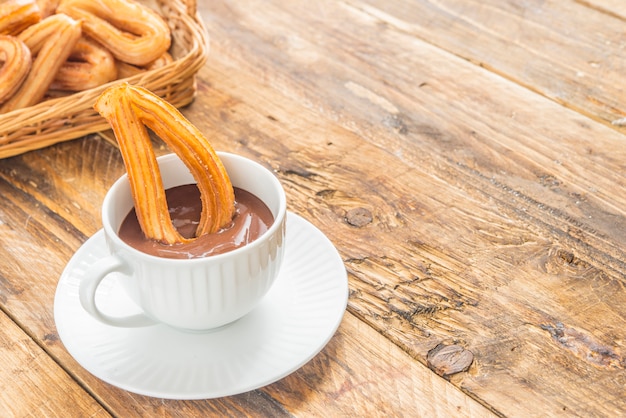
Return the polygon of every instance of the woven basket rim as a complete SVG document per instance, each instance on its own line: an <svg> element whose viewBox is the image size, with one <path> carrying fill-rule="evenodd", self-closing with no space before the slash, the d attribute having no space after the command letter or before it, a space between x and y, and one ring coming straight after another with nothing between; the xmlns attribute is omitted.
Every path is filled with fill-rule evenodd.
<svg viewBox="0 0 626 418"><path fill-rule="evenodd" d="M29 107L14 110L0 115L0 158L5 158L65 141L81 137L108 129L109 125L93 108L96 98L109 86L124 82L142 86L156 92L163 90L179 96L173 98L172 104L181 107L191 102L195 96L195 75L207 61L209 48L209 36L205 26L197 11L195 0L158 0L159 6L176 11L175 16L163 16L170 25L176 24L177 31L172 34L174 43L176 38L185 37L189 43L184 49L184 54L161 68L143 72L127 78L115 80L94 88L59 98L50 99Z"/></svg>

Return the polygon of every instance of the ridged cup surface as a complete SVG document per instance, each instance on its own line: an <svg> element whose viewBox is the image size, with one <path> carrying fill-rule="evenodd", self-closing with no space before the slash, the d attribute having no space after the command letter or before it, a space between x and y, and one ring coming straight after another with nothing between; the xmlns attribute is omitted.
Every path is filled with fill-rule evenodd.
<svg viewBox="0 0 626 418"><path fill-rule="evenodd" d="M119 227L133 205L127 180L125 175L113 185L103 204L103 224L109 250L125 261L123 285L129 295L151 318L174 327L192 330L206 330L222 326L240 318L254 308L271 287L278 274L283 258L286 215L286 202L284 191L275 176L261 165L239 156L225 153L218 153L224 164L234 186L252 193L264 201L274 216L274 222L267 232L248 245L223 254L186 260L157 257L140 252L122 241L117 234ZM174 153L158 158L165 189L196 182L180 159Z"/></svg>

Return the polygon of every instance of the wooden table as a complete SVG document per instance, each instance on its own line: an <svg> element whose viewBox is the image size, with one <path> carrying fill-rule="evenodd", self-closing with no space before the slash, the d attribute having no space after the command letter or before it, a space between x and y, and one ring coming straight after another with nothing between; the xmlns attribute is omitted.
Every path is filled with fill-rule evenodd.
<svg viewBox="0 0 626 418"><path fill-rule="evenodd" d="M348 270L350 294L347 312L336 334L322 352L294 373L266 387L232 397L198 401L171 401L136 395L104 383L80 367L60 342L53 317L54 294L62 269L81 245L100 228L100 205L107 189L124 171L118 148L97 134L0 161L0 415L5 416L406 416L512 416L620 416L626 413L626 8L619 0L444 0L240 1L200 2L200 12L211 36L211 56L198 76L198 96L183 113L210 137L216 148L254 158L274 170L287 191L289 209L313 223L335 244Z"/></svg>

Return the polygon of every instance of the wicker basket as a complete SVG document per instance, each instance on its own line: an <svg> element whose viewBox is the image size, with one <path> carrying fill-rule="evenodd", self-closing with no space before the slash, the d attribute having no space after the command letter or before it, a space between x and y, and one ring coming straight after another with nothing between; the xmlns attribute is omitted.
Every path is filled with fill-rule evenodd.
<svg viewBox="0 0 626 418"><path fill-rule="evenodd" d="M208 37L206 29L196 11L196 0L153 0L168 23L172 31L172 47L170 51L175 61L158 69L153 70L61 98L51 99L29 107L16 110L0 115L0 158L5 158L98 132L109 129L109 125L93 108L96 99L107 86L123 81L145 87L177 107L189 104L196 94L196 74L206 61L208 52Z"/></svg>

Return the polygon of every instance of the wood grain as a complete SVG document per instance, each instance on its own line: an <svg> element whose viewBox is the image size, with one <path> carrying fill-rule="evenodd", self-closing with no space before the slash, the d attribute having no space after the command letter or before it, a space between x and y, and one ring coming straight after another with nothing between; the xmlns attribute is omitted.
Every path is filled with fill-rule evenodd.
<svg viewBox="0 0 626 418"><path fill-rule="evenodd" d="M610 125L626 117L626 108L621 100L624 68L623 54L624 40L623 27L626 16L623 4L606 0L590 1L553 1L533 0L524 2L491 0L465 0L419 1L418 7L408 7L407 2L368 0L348 3L400 31L406 32L515 82L594 119Z"/></svg>
<svg viewBox="0 0 626 418"><path fill-rule="evenodd" d="M6 160L1 177L29 192L25 193L0 180L0 187L5 197L0 215L4 229L2 236L4 245L0 248L1 271L2 306L15 314L40 344L44 345L57 361L73 371L73 377L116 416L205 416L220 415L265 416L318 415L331 404L337 415L366 414L374 416L381 404L388 405L384 416L405 416L408 412L424 413L430 416L450 416L487 417L492 415L488 410L419 363L415 363L399 348L352 316L348 316L335 337L321 354L295 374L261 390L226 398L207 401L180 401L162 400L131 394L100 381L83 369L69 356L55 332L52 315L54 290L63 267L87 237L69 225L93 222L90 228L99 229L99 215L90 211L80 214L75 204L66 210L57 202L63 202L68 189L73 186L72 200L86 207L89 197L101 202L107 188L123 170L118 152L111 144L96 137L59 145L44 151L32 153ZM55 182L42 180L50 166L55 167ZM66 405L52 405L49 413L62 415ZM437 403L420 403L424 396L439 398ZM44 248L48 257L32 258L31 252L44 253ZM78 404L74 410L76 414L89 413ZM17 172L29 174L18 180L11 174ZM48 203L60 213L55 213L40 201ZM83 156L82 163L77 159L64 156ZM364 336L370 344L361 346ZM41 201L31 198L36 195Z"/></svg>
<svg viewBox="0 0 626 418"><path fill-rule="evenodd" d="M626 5L619 0L576 0L580 3L599 10L606 14L616 16L625 19L626 17Z"/></svg>
<svg viewBox="0 0 626 418"><path fill-rule="evenodd" d="M288 186L294 209L306 212L336 242L352 275L350 309L421 360L437 343L461 343L478 357L469 374L451 378L466 391L511 415L576 414L611 414L623 410L623 341L618 337L623 317L623 236L614 232L623 229L624 200L620 191L624 184L622 135L523 88L423 42L353 5L322 2L315 13L303 13L302 4L278 9L266 7L249 16L244 10L253 5L238 3L212 12L227 17L228 27L208 18L212 31L227 42L214 44L214 51L230 60L225 70L210 65L208 80L221 80L205 93L216 103L206 109L208 131L241 124L253 128L214 133L217 138L234 137L249 150L272 149L276 156L268 156ZM357 229L343 222L346 212L360 206L373 213L373 223ZM579 338L563 342L553 330L561 323ZM613 367L602 367L588 359L606 351ZM252 73L244 83L227 79L235 69ZM610 384L611 388L578 387L585 378ZM295 103L307 104L296 120L292 115ZM550 380L532 374L532 370L549 370ZM283 155L285 144L296 141L300 145ZM273 99L276 90L294 103ZM264 42L251 47L251 33ZM302 79L287 77L301 69ZM219 118L210 114L211 107L219 110ZM580 398L599 400L590 404ZM614 327L605 318L615 318Z"/></svg>
<svg viewBox="0 0 626 418"><path fill-rule="evenodd" d="M6 315L0 311L0 404L3 417L111 417L108 413L87 393L43 350Z"/></svg>
<svg viewBox="0 0 626 418"><path fill-rule="evenodd" d="M390 341L383 338L374 330L348 313L337 334L323 352L301 369L277 383L262 390L297 416L440 417L490 417L496 416L420 363L412 362L409 357Z"/></svg>
<svg viewBox="0 0 626 418"><path fill-rule="evenodd" d="M198 4L211 36L211 56L198 78L198 97L183 113L210 137L217 149L249 156L274 170L287 191L289 209L314 223L335 243L349 272L350 290L349 310L337 334L320 354L296 373L260 390L221 399L190 402L161 400L138 396L107 385L83 370L67 353L56 335L52 314L54 290L63 266L86 239L100 228L99 207L107 188L124 170L118 150L97 135L0 161L0 306L26 332L10 338L30 337L50 354L105 409L117 416L608 416L620 416L626 409L626 348L622 333L626 322L626 196L626 150L621 125L611 123L623 116L623 13L612 0L495 2L445 0L408 2L370 0L269 2L243 1ZM154 140L160 154L168 151L159 140Z"/></svg>

